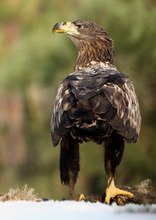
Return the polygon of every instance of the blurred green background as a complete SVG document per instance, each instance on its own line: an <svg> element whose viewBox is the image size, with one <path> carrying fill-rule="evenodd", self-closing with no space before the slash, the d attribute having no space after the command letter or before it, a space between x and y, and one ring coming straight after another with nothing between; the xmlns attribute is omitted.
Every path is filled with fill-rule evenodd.
<svg viewBox="0 0 156 220"><path fill-rule="evenodd" d="M26 184L36 189L40 196L50 198L59 199L67 195L67 188L61 185L59 177L59 147L53 148L51 143L50 134L50 121L53 103L56 92L60 82L64 77L72 71L77 53L73 43L66 37L62 35L52 35L51 29L54 24L59 21L70 21L80 19L88 19L93 20L105 28L110 34L114 41L115 53L115 63L119 70L130 75L134 82L140 103L142 116L142 130L137 144L127 145L122 162L118 170L117 179L118 184L136 184L147 178L151 178L156 186L156 99L155 101L156 92L156 0L146 0L66 0L6 0L0 2L0 193L4 193L11 187L22 186ZM106 177L103 166L103 148L92 143L88 143L81 146L81 169L77 185L76 193L93 194L103 193L106 182Z"/></svg>

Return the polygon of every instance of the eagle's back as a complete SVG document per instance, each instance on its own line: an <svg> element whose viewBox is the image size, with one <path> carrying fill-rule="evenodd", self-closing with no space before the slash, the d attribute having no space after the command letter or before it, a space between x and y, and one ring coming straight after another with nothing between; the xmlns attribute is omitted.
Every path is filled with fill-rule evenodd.
<svg viewBox="0 0 156 220"><path fill-rule="evenodd" d="M60 85L58 91L55 101L51 123L51 132L53 144L57 145L62 137L70 133L74 139L76 139L80 142L92 140L100 144L115 130L128 142L136 142L140 129L141 120L139 106L132 81L128 77L114 69L104 69L100 68L94 69L87 68L82 71L76 71L65 78Z"/></svg>

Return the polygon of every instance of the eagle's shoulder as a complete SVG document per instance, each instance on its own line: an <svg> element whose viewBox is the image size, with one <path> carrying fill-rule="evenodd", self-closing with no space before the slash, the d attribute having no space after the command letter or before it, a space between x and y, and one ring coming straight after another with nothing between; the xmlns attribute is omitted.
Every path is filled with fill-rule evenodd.
<svg viewBox="0 0 156 220"><path fill-rule="evenodd" d="M126 75L121 73L113 68L87 68L82 70L76 71L68 75L61 83L59 87L57 95L55 100L52 120L51 125L52 134L52 138L54 145L57 145L61 137L67 133L69 129L76 125L81 124L81 126L86 123L93 123L94 120L99 120L107 123L120 134L128 141L136 141L140 128L140 114L138 101L135 92L132 80Z"/></svg>
<svg viewBox="0 0 156 220"><path fill-rule="evenodd" d="M71 89L74 94L77 98L78 99L87 99L94 95L96 92L96 94L102 92L105 88L105 86L110 85L116 85L120 87L121 87L126 83L131 83L131 81L129 77L124 74L121 73L115 69L107 68L96 68L94 69L90 68L86 68L86 69L79 71L74 72L70 74L70 75L66 77L64 82L67 81L68 81Z"/></svg>

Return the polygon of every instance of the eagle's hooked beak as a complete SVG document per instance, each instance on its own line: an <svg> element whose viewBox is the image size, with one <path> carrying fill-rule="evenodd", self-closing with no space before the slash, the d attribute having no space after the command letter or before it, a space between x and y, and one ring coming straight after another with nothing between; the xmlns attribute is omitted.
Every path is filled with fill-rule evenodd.
<svg viewBox="0 0 156 220"><path fill-rule="evenodd" d="M56 23L52 29L52 32L55 33L65 33L69 35L79 34L79 32L77 30L76 26L71 22L60 22Z"/></svg>

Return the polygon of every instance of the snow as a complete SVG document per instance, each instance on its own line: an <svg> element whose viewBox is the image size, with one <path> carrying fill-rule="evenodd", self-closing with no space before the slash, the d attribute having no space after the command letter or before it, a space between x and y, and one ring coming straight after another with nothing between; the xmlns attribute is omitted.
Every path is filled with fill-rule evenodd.
<svg viewBox="0 0 156 220"><path fill-rule="evenodd" d="M98 220L102 219L117 220L130 220L133 218L137 218L137 220L156 220L156 205L135 205L129 204L122 207L114 204L110 206L105 204L97 203L84 202L64 201L54 201L50 200L52 201L42 202L18 201L0 202L0 220L77 220L81 219L90 220Z"/></svg>

